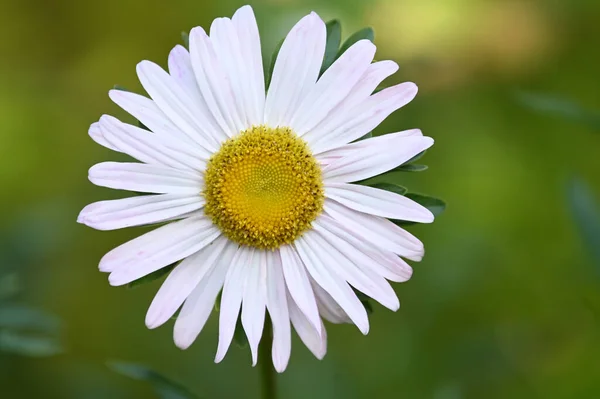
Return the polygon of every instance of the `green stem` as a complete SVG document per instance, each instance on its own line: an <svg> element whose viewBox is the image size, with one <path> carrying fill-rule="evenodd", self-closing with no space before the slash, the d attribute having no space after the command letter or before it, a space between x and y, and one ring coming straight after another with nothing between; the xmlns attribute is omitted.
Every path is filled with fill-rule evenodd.
<svg viewBox="0 0 600 399"><path fill-rule="evenodd" d="M276 378L275 371L272 364L272 355L271 351L272 343L272 324L270 319L267 315L265 322L264 331L259 350L259 358L262 386L262 399L276 399Z"/></svg>

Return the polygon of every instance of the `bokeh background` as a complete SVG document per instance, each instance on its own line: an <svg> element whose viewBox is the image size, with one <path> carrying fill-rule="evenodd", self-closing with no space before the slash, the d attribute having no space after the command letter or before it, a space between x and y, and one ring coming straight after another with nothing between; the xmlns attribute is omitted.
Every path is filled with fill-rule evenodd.
<svg viewBox="0 0 600 399"><path fill-rule="evenodd" d="M329 326L329 352L323 361L316 360L295 336L289 369L277 378L280 398L420 398L443 399L492 398L600 398L600 233L594 199L600 191L600 89L600 2L593 0L264 0L252 1L261 30L265 60L295 21L313 9L325 19L340 18L344 37L366 25L375 28L378 59L395 59L402 67L389 83L412 80L421 88L415 101L389 117L375 134L418 127L437 142L421 161L429 165L427 172L394 174L397 183L446 199L449 208L434 224L410 228L426 243L427 253L410 282L394 285L403 306L396 314L376 305L371 318L371 332L365 338L352 325ZM87 169L98 161L120 158L87 137L88 126L106 112L132 122L106 95L115 83L141 93L134 70L137 62L145 58L166 66L167 51L180 42L180 33L200 24L207 28L214 17L229 16L245 2L234 0L205 1L109 0L98 2L64 0L2 0L0 10L0 297L6 319L0 322L0 398L155 398L151 383L129 379L110 370L105 363L114 359L143 364L184 385L203 398L260 398L259 371L250 367L249 349L233 346L222 365L213 363L217 339L217 319L213 317L194 346L183 352L172 343L172 324L150 332L144 325L145 312L160 283L156 281L135 289L110 287L96 266L102 254L145 230L141 228L102 233L75 223L79 210L90 202L124 196L118 192L93 186L87 179ZM32 335L20 336L19 328L34 330Z"/></svg>

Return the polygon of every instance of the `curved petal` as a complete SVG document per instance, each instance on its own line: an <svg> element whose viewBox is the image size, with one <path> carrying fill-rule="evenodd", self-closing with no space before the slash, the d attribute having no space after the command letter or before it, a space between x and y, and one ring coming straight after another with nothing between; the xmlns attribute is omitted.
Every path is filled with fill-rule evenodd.
<svg viewBox="0 0 600 399"><path fill-rule="evenodd" d="M252 262L254 255L255 249L243 246L239 246L237 251L234 256L226 276L220 304L219 325L219 340L215 362L218 363L223 360L230 346L235 330L240 310L244 288L246 284L246 270Z"/></svg>
<svg viewBox="0 0 600 399"><path fill-rule="evenodd" d="M96 185L116 189L159 194L164 193L186 195L195 195L201 192L203 183L202 176L198 172L184 171L163 166L138 163L103 162L92 166L89 171L89 180Z"/></svg>
<svg viewBox="0 0 600 399"><path fill-rule="evenodd" d="M320 333L315 329L313 325L300 310L288 292L288 299L290 319L292 324L298 335L307 348L320 360L324 357L327 351L327 335L325 327L321 321L319 321L319 327Z"/></svg>
<svg viewBox="0 0 600 399"><path fill-rule="evenodd" d="M298 239L294 244L308 271L317 284L327 291L344 310L363 334L367 334L369 329L369 323L366 311L354 292L346 282L336 274L331 272L326 262L331 261L329 255L317 250L318 246L317 242L321 239L314 230L310 230Z"/></svg>
<svg viewBox="0 0 600 399"><path fill-rule="evenodd" d="M213 126L212 122L203 111L205 104L195 104L191 97L170 75L157 65L149 61L143 61L137 64L138 77L144 88L169 119L194 142L212 152L217 150L221 141L226 138Z"/></svg>
<svg viewBox="0 0 600 399"><path fill-rule="evenodd" d="M101 127L99 122L93 122L90 126L88 133L91 138L97 143L104 147L117 152L121 152L106 140L103 135Z"/></svg>
<svg viewBox="0 0 600 399"><path fill-rule="evenodd" d="M204 171L210 154L207 152L200 157L189 155L186 147L190 146L174 138L167 140L152 133L131 125L126 124L109 115L105 115L100 118L100 124L104 138L116 148L123 152L144 163L160 165L178 169Z"/></svg>
<svg viewBox="0 0 600 399"><path fill-rule="evenodd" d="M371 131L376 127L393 112L410 102L417 95L417 87L414 83L408 82L387 88L369 97L360 103L350 109L346 115L338 120L338 126L329 126L328 130L322 131L315 129L303 136L310 146L314 154L319 154L326 151L334 149L358 139Z"/></svg>
<svg viewBox="0 0 600 399"><path fill-rule="evenodd" d="M332 162L323 169L323 180L330 182L350 182L363 180L388 171L406 162L419 153L433 145L433 138L420 136L406 137L394 133L372 138L347 145L348 149L348 154Z"/></svg>
<svg viewBox="0 0 600 399"><path fill-rule="evenodd" d="M114 89L109 91L109 96L111 100L147 127L156 134L162 137L169 138L176 137L185 142L190 143L194 143L187 135L178 129L156 104L154 101L139 94Z"/></svg>
<svg viewBox="0 0 600 399"><path fill-rule="evenodd" d="M345 229L353 233L370 244L375 246L383 250L389 251L415 261L420 261L424 253L424 247L421 241L405 230L395 224L384 218L367 214L353 210L330 199L326 199L324 207L326 213L343 225Z"/></svg>
<svg viewBox="0 0 600 399"><path fill-rule="evenodd" d="M264 122L271 126L290 126L291 119L296 109L316 83L319 74L323 59L326 41L326 25L317 14L313 12L300 20L291 30L286 37L281 47L276 60L271 81L266 98Z"/></svg>
<svg viewBox="0 0 600 399"><path fill-rule="evenodd" d="M337 106L348 95L367 69L374 57L376 49L373 43L368 40L361 40L353 45L336 60L331 67L326 70L299 105L289 124L300 137L313 128L327 116L333 108Z"/></svg>
<svg viewBox="0 0 600 399"><path fill-rule="evenodd" d="M165 225L132 240L108 252L100 261L99 270L106 272L111 272L109 279L110 284L116 286L126 284L191 255L213 242L222 233L203 214Z"/></svg>
<svg viewBox="0 0 600 399"><path fill-rule="evenodd" d="M267 264L266 251L262 250L255 250L252 261L245 265L244 271L246 283L244 287L241 319L250 347L252 358L252 365L256 366L258 355L258 347L262 334L264 326L267 289L265 282L267 279Z"/></svg>
<svg viewBox="0 0 600 399"><path fill-rule="evenodd" d="M378 265L376 261L342 238L336 235L339 231L327 221L327 217L321 216L315 223L315 229L320 239L315 237L313 244L316 252L323 258L329 257L332 261L329 267L338 275L354 287L391 310L396 311L399 307L399 301L390 285L379 273L383 271L385 273L386 269Z"/></svg>
<svg viewBox="0 0 600 399"><path fill-rule="evenodd" d="M201 281L213 271L223 250L228 240L225 236L220 236L209 245L185 259L177 266L173 270L166 279L155 296L147 312L145 321L148 328L152 329L160 326L170 319L181 306L187 298Z"/></svg>
<svg viewBox="0 0 600 399"><path fill-rule="evenodd" d="M185 196L173 194L163 194L161 195L151 195L139 196L121 199L96 202L88 205L80 212L77 221L98 230L112 230L161 222L175 218L204 207L204 199L198 195L192 196Z"/></svg>
<svg viewBox="0 0 600 399"><path fill-rule="evenodd" d="M408 198L398 194L376 188L354 184L340 183L325 183L325 193L326 197L334 200L352 209L362 212L378 216L395 219L425 223L430 223L434 221L434 216L428 209Z"/></svg>
<svg viewBox="0 0 600 399"><path fill-rule="evenodd" d="M288 245L283 245L279 250L281 258L283 273L289 293L301 311L312 324L314 329L320 334L320 330L321 322L314 293L306 270L299 256L294 248Z"/></svg>
<svg viewBox="0 0 600 399"><path fill-rule="evenodd" d="M213 310L216 298L222 287L234 256L238 248L237 244L228 240L225 248L217 261L217 265L201 280L186 300L181 309L175 322L174 331L174 340L176 345L182 349L187 349L194 341L200 333Z"/></svg>
<svg viewBox="0 0 600 399"><path fill-rule="evenodd" d="M255 17L252 8L247 5L237 10L232 19L234 25L240 42L241 51L243 59L243 69L246 73L247 82L247 86L245 94L246 99L245 103L247 108L246 112L247 122L251 125L259 125L263 124L264 115L265 93L265 87L263 67L261 47L259 32Z"/></svg>
<svg viewBox="0 0 600 399"><path fill-rule="evenodd" d="M326 320L335 324L340 324L344 323L351 324L352 321L336 301L320 286L311 277L311 285L315 294L318 308L320 315Z"/></svg>
<svg viewBox="0 0 600 399"><path fill-rule="evenodd" d="M245 123L241 119L236 101L233 94L233 90L217 53L217 49L202 27L194 27L190 33L190 51L192 64L198 85L209 110L216 121L221 130L227 137L231 137L245 128Z"/></svg>
<svg viewBox="0 0 600 399"><path fill-rule="evenodd" d="M272 360L276 371L283 372L287 366L291 352L291 336L290 321L286 293L286 283L282 271L282 263L281 258L278 252L265 251L267 262L266 275L267 293L267 300L266 304L272 321L273 329ZM268 344L266 341L263 345Z"/></svg>
<svg viewBox="0 0 600 399"><path fill-rule="evenodd" d="M204 100L198 86L193 69L190 55L187 49L180 45L176 45L169 54L168 61L168 65L169 73L175 82L176 82L188 93L195 103L199 104L203 104Z"/></svg>

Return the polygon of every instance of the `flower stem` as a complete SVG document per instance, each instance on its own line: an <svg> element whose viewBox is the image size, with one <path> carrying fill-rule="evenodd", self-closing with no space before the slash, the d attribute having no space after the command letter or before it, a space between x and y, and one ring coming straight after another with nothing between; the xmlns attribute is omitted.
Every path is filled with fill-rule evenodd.
<svg viewBox="0 0 600 399"><path fill-rule="evenodd" d="M271 348L272 342L272 324L270 319L267 315L265 322L264 331L260 346L259 360L262 384L262 399L276 399L276 377L271 358L272 358Z"/></svg>

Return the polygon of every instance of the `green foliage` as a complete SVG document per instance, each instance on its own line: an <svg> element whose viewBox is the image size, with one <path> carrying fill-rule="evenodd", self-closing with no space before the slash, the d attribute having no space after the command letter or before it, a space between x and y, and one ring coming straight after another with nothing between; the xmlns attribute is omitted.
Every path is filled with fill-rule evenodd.
<svg viewBox="0 0 600 399"><path fill-rule="evenodd" d="M133 379L150 383L160 399L195 399L200 398L181 385L165 377L161 374L143 365L119 361L110 361L106 363L110 369L120 374Z"/></svg>
<svg viewBox="0 0 600 399"><path fill-rule="evenodd" d="M566 193L568 204L573 220L584 243L588 251L591 255L600 273L600 208L589 187L585 182L577 178L572 178L568 183L566 187Z"/></svg>
<svg viewBox="0 0 600 399"><path fill-rule="evenodd" d="M558 97L536 93L524 92L518 92L516 95L519 102L523 105L538 112L550 115L554 115L586 125L594 130L600 131L600 112L592 111L585 109L578 104L569 100Z"/></svg>
<svg viewBox="0 0 600 399"><path fill-rule="evenodd" d="M380 182L376 183L369 184L369 186L380 189L392 192L400 195L404 195L408 190L404 187L393 183Z"/></svg>
<svg viewBox="0 0 600 399"><path fill-rule="evenodd" d="M353 288L353 290L357 297L363 305L367 313L368 314L372 314L374 310L372 305L370 301L371 301L372 298L361 292Z"/></svg>
<svg viewBox="0 0 600 399"><path fill-rule="evenodd" d="M374 42L374 31L371 27L367 27L351 35L343 44L338 52L337 57L338 58L349 48L354 44L359 41L365 39Z"/></svg>
<svg viewBox="0 0 600 399"><path fill-rule="evenodd" d="M55 355L63 352L64 350L60 341L61 329L61 323L57 318L49 314L38 309L28 307L23 305L11 304L0 305L0 351L4 351L26 356L35 357L42 357Z"/></svg>
<svg viewBox="0 0 600 399"><path fill-rule="evenodd" d="M187 32L183 31L181 33L181 38L184 46L188 49L189 49L189 35Z"/></svg>
<svg viewBox="0 0 600 399"><path fill-rule="evenodd" d="M336 59L340 47L341 41L341 25L339 20L332 20L326 23L327 33L327 38L325 52L320 74L327 70L333 63Z"/></svg>
<svg viewBox="0 0 600 399"><path fill-rule="evenodd" d="M404 164L399 166L393 169L386 173L395 172L419 172L424 171L428 169L428 165L418 164L410 164L406 163Z"/></svg>
<svg viewBox="0 0 600 399"><path fill-rule="evenodd" d="M177 263L175 263L170 265L163 268L157 270L145 276L131 282L127 284L127 288L135 288L146 283L152 282L165 276L173 270Z"/></svg>
<svg viewBox="0 0 600 399"><path fill-rule="evenodd" d="M409 193L405 195L408 199L409 198L423 206L432 212L434 216L438 216L446 209L446 204L443 200L425 195L413 193Z"/></svg>

